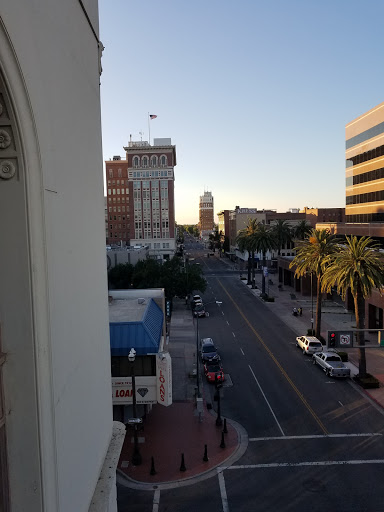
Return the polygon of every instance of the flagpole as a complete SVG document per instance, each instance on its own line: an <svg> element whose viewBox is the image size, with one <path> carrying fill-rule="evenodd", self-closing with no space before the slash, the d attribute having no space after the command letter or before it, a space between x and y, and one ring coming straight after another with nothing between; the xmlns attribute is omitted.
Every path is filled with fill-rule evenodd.
<svg viewBox="0 0 384 512"><path fill-rule="evenodd" d="M148 123L149 139L149 146L150 144L150 122L149 111L148 114Z"/></svg>

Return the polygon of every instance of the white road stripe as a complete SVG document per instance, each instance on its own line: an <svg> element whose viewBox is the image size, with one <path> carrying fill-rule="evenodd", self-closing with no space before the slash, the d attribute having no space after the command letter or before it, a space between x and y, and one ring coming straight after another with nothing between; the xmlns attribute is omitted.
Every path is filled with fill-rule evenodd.
<svg viewBox="0 0 384 512"><path fill-rule="evenodd" d="M156 489L154 493L153 503L153 507L152 512L158 512L159 508L160 498L160 489Z"/></svg>
<svg viewBox="0 0 384 512"><path fill-rule="evenodd" d="M261 392L272 414L283 436L285 436L285 435L279 423L275 414L266 397L255 375L250 365L249 366L250 370Z"/></svg>
<svg viewBox="0 0 384 512"><path fill-rule="evenodd" d="M297 467L320 466L345 465L352 465L375 464L384 464L384 459L374 459L372 460L360 460L338 461L324 461L310 462L288 463L274 463L266 464L246 465L230 466L220 469L255 469L268 468L291 467Z"/></svg>
<svg viewBox="0 0 384 512"><path fill-rule="evenodd" d="M245 355L241 347L240 350L243 356Z"/></svg>
<svg viewBox="0 0 384 512"><path fill-rule="evenodd" d="M222 502L223 512L229 512L228 502L225 484L224 476L222 471L218 471L218 475L220 491Z"/></svg>
<svg viewBox="0 0 384 512"><path fill-rule="evenodd" d="M234 332L232 332L233 337L235 338L236 337Z"/></svg>
<svg viewBox="0 0 384 512"><path fill-rule="evenodd" d="M226 322L229 327L229 323L227 319Z"/></svg>
<svg viewBox="0 0 384 512"><path fill-rule="evenodd" d="M293 436L263 437L249 438L250 443L251 442L277 440L305 439L334 438L357 437L367 437L382 436L382 433L357 433L355 434L339 434L317 435L313 435Z"/></svg>
<svg viewBox="0 0 384 512"><path fill-rule="evenodd" d="M343 407L343 403L340 401L338 401L341 406Z"/></svg>
<svg viewBox="0 0 384 512"><path fill-rule="evenodd" d="M222 311L221 311L223 316L224 316L224 312Z"/></svg>

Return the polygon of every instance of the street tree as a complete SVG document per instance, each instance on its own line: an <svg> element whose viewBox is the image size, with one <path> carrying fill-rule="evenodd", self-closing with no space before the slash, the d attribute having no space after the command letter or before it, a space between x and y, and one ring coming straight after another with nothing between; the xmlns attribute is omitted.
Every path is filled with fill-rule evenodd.
<svg viewBox="0 0 384 512"><path fill-rule="evenodd" d="M317 279L316 319L315 324L315 333L318 338L321 332L321 310L322 302L321 281L327 261L327 258L337 250L337 240L336 236L331 234L329 230L325 229L318 230L313 228L304 240L298 242L296 249L296 254L289 267L295 269L294 273L295 277L301 277L312 273Z"/></svg>
<svg viewBox="0 0 384 512"><path fill-rule="evenodd" d="M255 242L254 247L256 252L262 253L262 264L263 268L262 277L262 293L264 296L266 287L265 282L264 268L266 267L266 255L268 251L271 251L277 248L276 240L271 228L264 224L258 222L258 227L255 236Z"/></svg>
<svg viewBox="0 0 384 512"><path fill-rule="evenodd" d="M271 232L275 238L276 242L276 245L278 252L279 257L281 252L282 247L290 243L292 239L292 232L291 228L289 224L286 220L281 219L277 219L271 227Z"/></svg>
<svg viewBox="0 0 384 512"><path fill-rule="evenodd" d="M299 222L293 229L293 238L295 238L299 240L303 240L308 236L312 229L311 225L304 219Z"/></svg>
<svg viewBox="0 0 384 512"><path fill-rule="evenodd" d="M326 259L326 267L322 279L322 290L329 293L332 287L336 287L344 300L349 289L354 301L354 305L357 329L365 329L365 299L371 295L374 288L378 288L381 294L384 284L384 256L377 250L381 247L369 237L362 237L359 239L355 236L347 236L345 240L338 245L336 252L329 255ZM365 339L363 331L357 331L357 336L358 344L363 348L359 348L359 377L366 377Z"/></svg>
<svg viewBox="0 0 384 512"><path fill-rule="evenodd" d="M241 230L239 230L236 238L236 242L240 251L242 252L247 251L248 253L248 280L247 284L254 286L254 258L256 246L256 234L258 230L258 223L256 219L249 218L248 221L247 226Z"/></svg>

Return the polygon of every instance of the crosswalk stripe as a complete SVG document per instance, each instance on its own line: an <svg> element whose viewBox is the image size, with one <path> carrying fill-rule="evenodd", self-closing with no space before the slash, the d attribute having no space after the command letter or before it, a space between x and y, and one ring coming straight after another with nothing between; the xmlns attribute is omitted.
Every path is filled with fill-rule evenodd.
<svg viewBox="0 0 384 512"><path fill-rule="evenodd" d="M289 436L264 437L249 438L249 442L266 441L275 440L310 439L333 438L361 437L365 437L382 436L382 433L357 433L353 434L338 434L316 435Z"/></svg>

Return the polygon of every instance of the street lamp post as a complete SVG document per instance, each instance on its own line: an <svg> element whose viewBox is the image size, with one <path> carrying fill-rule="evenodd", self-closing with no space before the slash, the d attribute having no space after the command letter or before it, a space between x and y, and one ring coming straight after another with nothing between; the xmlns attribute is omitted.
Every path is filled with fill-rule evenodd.
<svg viewBox="0 0 384 512"><path fill-rule="evenodd" d="M222 383L219 383L218 379L218 375L216 373L215 378L215 383L217 400L218 408L216 422L216 426L220 426L222 425L221 410L221 404L220 399L221 401L220 392L220 388L222 385Z"/></svg>
<svg viewBox="0 0 384 512"><path fill-rule="evenodd" d="M133 407L133 411L134 419L137 419L136 398L135 374L134 364L136 353L135 349L131 348L131 349L128 355L128 358L131 363L132 375L132 387ZM140 453L138 444L137 425L138 424L134 423L134 449L132 457L132 463L135 467L142 463L142 458Z"/></svg>
<svg viewBox="0 0 384 512"><path fill-rule="evenodd" d="M196 318L197 322L196 323L196 369L197 389L197 398L201 398L200 391L199 370L199 348L198 344L199 338L199 317L197 313ZM215 303L219 305L223 303L220 301L212 301L205 304L204 305L204 306Z"/></svg>

